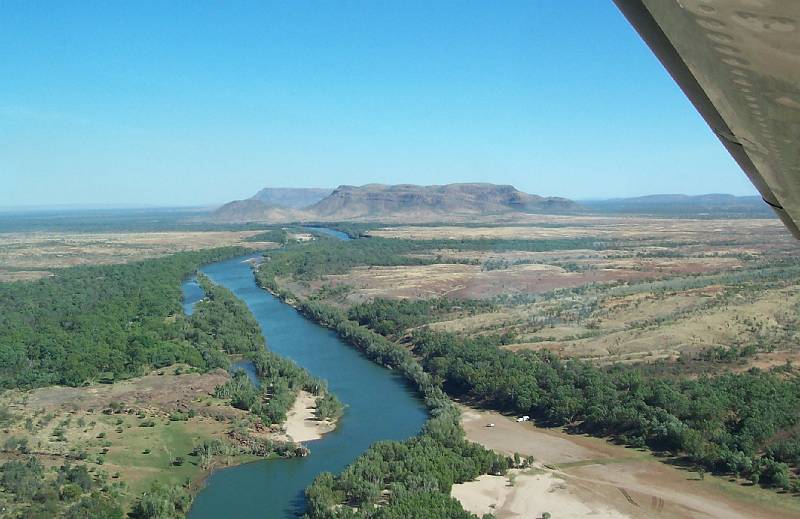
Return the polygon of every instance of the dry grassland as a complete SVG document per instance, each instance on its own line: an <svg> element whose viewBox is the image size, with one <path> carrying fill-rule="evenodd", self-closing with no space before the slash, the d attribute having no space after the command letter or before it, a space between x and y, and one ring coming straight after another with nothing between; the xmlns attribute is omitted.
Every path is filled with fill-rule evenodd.
<svg viewBox="0 0 800 519"><path fill-rule="evenodd" d="M492 227L393 227L370 232L376 236L422 239L532 239L582 237L604 237L615 241L615 247L604 250L558 250L544 251L443 249L415 252L415 256L435 260L431 265L380 267L357 267L342 275L331 275L303 286L300 282L290 286L306 296L327 285L350 287L345 299L336 303L344 306L379 298L420 299L438 297L497 300L496 309L475 315L450 316L430 324L431 328L465 335L501 334L512 338L509 350L546 349L565 357L580 357L600 363L690 359L712 348L750 348L742 358L726 366L734 371L754 366L769 367L800 360L800 276L774 277L767 283L749 275L761 267L800 257L800 246L776 220L701 220L565 216L544 218L545 227L519 225Z"/></svg>
<svg viewBox="0 0 800 519"><path fill-rule="evenodd" d="M243 241L261 231L193 231L189 232L141 232L97 233L34 232L18 233L0 233L0 281L14 281L35 279L49 275L48 269L60 268L81 265L122 263L161 256L178 252L236 245L262 250L277 245L272 243Z"/></svg>
<svg viewBox="0 0 800 519"><path fill-rule="evenodd" d="M102 384L79 388L53 386L27 391L10 390L0 394L0 403L11 412L12 418L0 432L0 446L7 445L11 438L27 441L27 450L46 466L60 466L66 462L87 464L91 473L111 475L111 481L124 482L125 488L123 503L127 505L156 481L173 485L182 484L188 480L199 484L214 467L242 463L256 458L250 455L216 455L206 467L190 454L196 444L213 439L226 440L233 424L247 428L254 434L281 440L288 439L283 432L269 433L244 412L213 396L214 389L231 378L224 369L206 373L186 373L187 366L171 366L145 376L109 384ZM0 462L23 456L19 451L2 448L0 452ZM179 456L187 461L179 465L172 463Z"/></svg>
<svg viewBox="0 0 800 519"><path fill-rule="evenodd" d="M377 267L357 267L347 274L328 276L313 288L318 288L325 284L337 285L344 284L354 287L353 300L361 300L378 297L399 298L419 298L444 296L467 299L476 298L490 298L501 295L535 294L562 288L580 287L592 283L619 281L630 282L665 278L676 275L710 273L739 268L742 262L734 258L715 258L697 259L691 258L647 259L621 258L613 261L603 258L585 270L573 272L554 264L536 263L521 263L503 269L486 270L480 265L471 265L447 263L417 266Z"/></svg>
<svg viewBox="0 0 800 519"><path fill-rule="evenodd" d="M759 242L773 237L775 241L789 242L788 233L777 219L692 219L629 217L527 215L512 226L497 225L484 227L476 226L401 226L369 231L370 236L415 239L555 239L589 237L597 237L607 239L627 239L687 241L707 241L710 235L721 241L734 237L740 240Z"/></svg>

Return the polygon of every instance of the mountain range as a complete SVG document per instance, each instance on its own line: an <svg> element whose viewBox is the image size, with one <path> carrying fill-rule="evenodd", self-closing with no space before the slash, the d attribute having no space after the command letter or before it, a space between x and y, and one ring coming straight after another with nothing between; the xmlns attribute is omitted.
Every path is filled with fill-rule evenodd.
<svg viewBox="0 0 800 519"><path fill-rule="evenodd" d="M773 217L771 209L758 196L736 196L725 194L688 195L676 194L661 194L627 198L575 201L559 197L545 197L520 191L510 185L499 185L487 183L459 183L455 184L425 186L406 184L394 185L372 184L361 186L342 185L335 189L287 188L265 188L249 199L230 202L215 210L209 218L218 223L245 223L249 222L280 223L306 221L386 221L414 223L461 220L486 216L512 216L519 213L558 214L628 214L662 216Z"/></svg>
<svg viewBox="0 0 800 519"><path fill-rule="evenodd" d="M268 205L279 207L288 208L301 209L313 205L331 194L334 189L318 188L263 188L252 197L251 200L258 200Z"/></svg>
<svg viewBox="0 0 800 519"><path fill-rule="evenodd" d="M461 183L455 184L424 186L407 184L395 185L371 184L360 186L343 185L332 191L317 189L265 189L249 199L227 203L212 213L212 220L225 223L264 222L372 220L435 221L455 216L472 216L502 214L516 212L539 213L562 213L575 212L581 209L578 204L565 198L540 196L522 192L509 185L498 185L486 183Z"/></svg>

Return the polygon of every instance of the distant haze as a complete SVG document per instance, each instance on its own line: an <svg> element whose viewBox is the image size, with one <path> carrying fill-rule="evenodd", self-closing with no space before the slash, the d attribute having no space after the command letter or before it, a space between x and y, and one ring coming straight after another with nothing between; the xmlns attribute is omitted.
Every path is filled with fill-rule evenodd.
<svg viewBox="0 0 800 519"><path fill-rule="evenodd" d="M253 196L252 199L258 200L268 205L277 205L283 207L294 208L298 209L310 206L320 201L332 193L334 189L324 188L268 188L262 189Z"/></svg>

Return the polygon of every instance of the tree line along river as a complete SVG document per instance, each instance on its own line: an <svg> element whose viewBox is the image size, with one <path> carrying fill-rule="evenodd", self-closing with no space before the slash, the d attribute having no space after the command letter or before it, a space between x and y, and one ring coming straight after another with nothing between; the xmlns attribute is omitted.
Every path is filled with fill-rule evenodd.
<svg viewBox="0 0 800 519"><path fill-rule="evenodd" d="M427 418L424 404L402 378L393 372L373 363L337 337L336 333L309 320L268 292L257 286L249 261L253 255L207 265L200 270L214 282L229 289L247 305L259 323L270 350L291 359L314 375L327 381L329 389L347 406L336 430L306 445L311 449L311 456L299 458L265 460L224 469L211 475L193 503L189 519L200 519L225 517L246 518L287 518L302 515L305 507L304 490L319 473L326 471L338 473L378 440L404 440L418 433ZM203 296L192 279L184 283L184 301L187 312L191 312L191 306ZM311 229L341 239L347 239L346 235L335 230Z"/></svg>

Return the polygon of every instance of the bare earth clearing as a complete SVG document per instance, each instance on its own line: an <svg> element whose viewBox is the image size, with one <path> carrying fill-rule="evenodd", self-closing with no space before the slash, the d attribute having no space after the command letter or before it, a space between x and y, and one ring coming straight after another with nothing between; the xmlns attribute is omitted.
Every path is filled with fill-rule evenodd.
<svg viewBox="0 0 800 519"><path fill-rule="evenodd" d="M604 440L539 428L528 422L518 423L512 418L493 412L462 408L462 423L468 439L499 452L533 457L537 463L532 470L511 472L510 476L483 476L477 481L454 486L453 495L469 510L479 515L492 511L498 519L540 517L543 512L551 512L554 517L573 518L579 517L680 518L710 518L751 519L755 517L771 517L777 519L800 517L800 504L793 497L707 475L701 481L698 474L671 466L644 452L610 444ZM493 422L496 427L486 427Z"/></svg>

